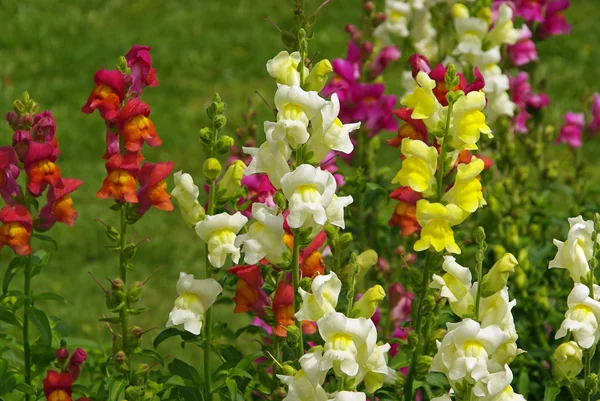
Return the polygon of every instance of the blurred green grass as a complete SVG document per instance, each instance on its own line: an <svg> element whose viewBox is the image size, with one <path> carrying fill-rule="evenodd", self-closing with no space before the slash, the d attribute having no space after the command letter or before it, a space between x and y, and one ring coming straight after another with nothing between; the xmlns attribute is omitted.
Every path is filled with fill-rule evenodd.
<svg viewBox="0 0 600 401"><path fill-rule="evenodd" d="M290 2L270 0L171 1L123 0L34 0L0 2L0 111L8 111L14 99L27 89L43 109L51 109L57 120L62 153L59 163L63 176L82 178L85 185L73 196L80 214L74 229L58 225L50 233L61 244L50 265L36 283L36 287L57 292L72 301L70 306L43 305L45 309L62 318L73 327L73 334L103 342L109 340L108 332L98 319L106 311L102 294L87 274L91 272L102 280L118 273L118 256L105 250L106 239L101 228L92 222L95 217L115 225L119 216L108 210L110 204L95 197L105 173L102 155L104 151L104 128L99 115L86 116L79 111L93 86L92 76L102 65L112 69L118 56L124 54L133 43L150 45L160 87L146 89L143 98L153 109L152 118L164 143L159 149L145 149L147 160L173 160L178 168L193 173L199 180L203 157L197 142L197 130L207 122L204 111L216 90L228 104L229 131L241 125L248 98L252 96L259 111L258 122L268 118L269 112L253 94L256 89L270 99L275 85L264 69L265 62L282 48L277 31L262 18L268 16L282 27L291 24ZM572 36L552 38L538 48L544 65L536 77L545 80L553 102L550 111L550 121L558 125L564 110L582 110L582 100L600 87L598 79L600 75L600 27L596 22L600 14L597 0L576 0L566 15L573 26ZM145 288L143 302L152 309L134 320L143 327L163 326L176 295L175 284L180 271L203 275L203 246L192 230L185 227L177 212L170 214L153 210L136 226L137 238L151 237L151 242L141 247L137 255L136 279L143 280L158 266L165 266ZM310 49L320 51L320 57L333 59L344 55L347 38L343 28L347 22L359 23L361 0L336 0L320 14L315 38ZM0 123L0 145L10 143L11 131L7 124ZM386 76L392 87L400 87L399 67ZM12 254L5 249L0 252L0 266L6 267ZM308 0L308 6L314 10L320 1Z"/></svg>

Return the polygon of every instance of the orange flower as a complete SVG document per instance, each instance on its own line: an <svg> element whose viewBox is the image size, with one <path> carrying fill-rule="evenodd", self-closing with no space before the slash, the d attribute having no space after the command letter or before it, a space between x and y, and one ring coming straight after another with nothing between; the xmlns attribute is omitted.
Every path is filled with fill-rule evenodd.
<svg viewBox="0 0 600 401"><path fill-rule="evenodd" d="M125 97L125 83L123 75L117 70L106 70L103 68L94 74L94 82L97 86L91 93L86 103L82 108L82 112L89 114L98 109L103 119L110 121L117 117L118 111L121 103Z"/></svg>
<svg viewBox="0 0 600 401"><path fill-rule="evenodd" d="M131 203L137 203L138 199L136 192L136 178L137 170L135 164L127 162L126 158L119 154L115 154L106 163L107 176L103 182L102 188L97 192L96 196L103 199L112 198L118 202L125 201Z"/></svg>
<svg viewBox="0 0 600 401"><path fill-rule="evenodd" d="M400 146L404 138L408 138L416 140L420 140L428 144L428 133L425 125L422 120L416 120L411 118L413 110L405 107L393 111L393 114L405 122L398 130L397 136L386 141L388 145L396 147Z"/></svg>
<svg viewBox="0 0 600 401"><path fill-rule="evenodd" d="M400 228L403 236L407 236L417 232L420 228L416 218L416 202L422 198L421 194L414 191L408 187L401 187L390 193L390 198L398 200L398 202L394 209L394 213L388 222L391 227L396 226Z"/></svg>
<svg viewBox="0 0 600 401"><path fill-rule="evenodd" d="M173 162L163 162L159 163L145 163L141 168L139 176L140 188L137 194L139 201L139 206L137 210L138 214L142 215L153 206L160 210L169 211L173 210L174 208L171 202L171 196L167 191L167 185L165 180L170 174L174 166Z"/></svg>
<svg viewBox="0 0 600 401"><path fill-rule="evenodd" d="M309 277L311 278L317 275L323 275L325 271L325 264L321 252L315 251L306 258L303 261L300 268L302 273L302 277Z"/></svg>
<svg viewBox="0 0 600 401"><path fill-rule="evenodd" d="M272 307L276 320L276 325L274 328L274 334L281 337L286 337L287 335L286 327L294 324L295 320L294 315L295 314L294 307L294 290L292 285L286 283L280 282L273 299Z"/></svg>
<svg viewBox="0 0 600 401"><path fill-rule="evenodd" d="M64 188L61 189L53 188L48 192L47 199L47 203L41 210L38 217L41 221L38 227L45 230L50 228L54 223L59 222L72 226L79 213L73 209L73 201L70 194L78 188L82 183L82 181L77 179L63 178Z"/></svg>
<svg viewBox="0 0 600 401"><path fill-rule="evenodd" d="M260 316L264 315L264 308L270 303L267 295L262 288L264 280L261 274L261 268L257 265L238 265L227 270L238 277L236 292L233 299L236 304L234 311L236 313L243 313L251 311Z"/></svg>
<svg viewBox="0 0 600 401"><path fill-rule="evenodd" d="M130 151L135 152L140 150L145 141L149 146L153 147L160 146L162 141L155 131L154 124L148 117L150 113L150 107L141 100L134 98L127 102L127 103L119 113L117 117L117 123L124 140L124 147Z"/></svg>
<svg viewBox="0 0 600 401"><path fill-rule="evenodd" d="M35 196L39 196L45 189L49 185L58 188L63 188L63 184L59 168L55 163L57 155L54 146L48 143L31 142L24 160L24 166L27 174L29 191Z"/></svg>
<svg viewBox="0 0 600 401"><path fill-rule="evenodd" d="M5 205L0 211L0 221L3 225L0 225L0 249L4 246L9 246L13 251L19 255L27 255L31 253L30 238L32 230L32 223L31 216L27 209L22 205L14 205L16 206Z"/></svg>
<svg viewBox="0 0 600 401"><path fill-rule="evenodd" d="M71 396L72 392L73 378L71 373L61 373L52 370L47 372L47 377L43 381L43 385L44 391L47 401L70 401L72 400Z"/></svg>

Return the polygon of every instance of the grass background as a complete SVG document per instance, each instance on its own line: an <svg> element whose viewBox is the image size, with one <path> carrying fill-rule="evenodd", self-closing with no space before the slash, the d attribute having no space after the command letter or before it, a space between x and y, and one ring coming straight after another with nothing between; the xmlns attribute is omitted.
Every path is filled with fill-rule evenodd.
<svg viewBox="0 0 600 401"><path fill-rule="evenodd" d="M265 62L282 49L278 33L262 18L267 15L283 27L291 24L289 1L262 0L172 1L130 0L40 0L24 1L2 0L0 6L0 110L8 112L14 99L26 89L43 109L51 109L56 118L62 153L58 163L64 176L82 178L85 184L73 196L80 214L75 228L56 226L50 233L61 245L50 265L33 286L44 291L51 290L69 298L71 306L41 305L45 309L62 318L73 327L73 334L102 342L109 340L108 332L98 319L105 310L102 294L86 273L91 272L98 278L114 277L118 270L118 255L102 248L107 241L100 227L91 222L95 217L117 225L117 214L108 210L110 203L94 197L104 177L104 124L98 115L83 115L80 110L93 86L93 73L102 66L112 69L118 56L124 54L133 43L150 45L160 87L146 89L143 98L153 109L152 118L164 142L161 148L144 150L147 160L173 160L177 168L193 173L200 180L203 157L196 139L199 128L208 122L204 112L216 90L228 104L229 131L241 124L248 97L253 97L259 112L258 122L268 118L269 112L253 94L256 89L271 99L275 85L264 69ZM574 0L566 15L573 27L572 35L552 38L539 46L539 53L544 65L536 77L545 80L553 102L550 109L550 121L558 125L565 110L583 110L582 100L600 88L599 0ZM138 238L151 237L151 243L141 247L137 256L136 279L142 280L158 266L166 266L145 288L142 304L152 307L150 311L134 320L143 327L163 326L176 295L175 284L180 271L203 275L202 242L183 223L178 213L166 213L153 210L136 227ZM332 58L344 56L347 37L343 27L350 22L359 23L362 0L334 0L320 15L315 39L311 44L311 51L320 50L320 57ZM391 89L400 87L402 66L397 66L386 75ZM7 124L0 124L0 145L10 144L11 131ZM6 267L12 256L8 249L0 251L0 270ZM316 9L319 1L307 0L309 9Z"/></svg>

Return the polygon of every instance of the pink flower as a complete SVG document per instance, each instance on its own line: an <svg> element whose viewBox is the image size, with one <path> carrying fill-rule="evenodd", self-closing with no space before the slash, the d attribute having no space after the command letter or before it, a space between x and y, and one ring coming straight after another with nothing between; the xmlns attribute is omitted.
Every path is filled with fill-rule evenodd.
<svg viewBox="0 0 600 401"><path fill-rule="evenodd" d="M31 137L35 140L39 142L50 142L55 137L56 129L56 121L51 112L48 110L34 116L33 124L31 132Z"/></svg>
<svg viewBox="0 0 600 401"><path fill-rule="evenodd" d="M408 61L412 71L412 75L416 80L416 77L421 70L428 74L431 72L430 64L428 58L423 55L415 53L410 56Z"/></svg>
<svg viewBox="0 0 600 401"><path fill-rule="evenodd" d="M14 204L14 199L19 193L19 186L16 180L20 173L17 157L13 148L9 146L0 147L0 194L7 204Z"/></svg>
<svg viewBox="0 0 600 401"><path fill-rule="evenodd" d="M131 68L131 73L132 83L129 92L135 92L137 97L140 96L145 86L158 86L158 82L156 79L156 70L152 66L152 62L150 54L150 47L134 44L125 57L127 61L127 65Z"/></svg>
<svg viewBox="0 0 600 401"><path fill-rule="evenodd" d="M539 36L544 39L550 36L556 35L569 34L571 30L571 26L568 24L564 15L564 11L570 6L569 0L550 0L546 6L544 18L539 27Z"/></svg>
<svg viewBox="0 0 600 401"><path fill-rule="evenodd" d="M600 131L600 93L594 93L591 107L592 119L587 128L590 134L595 135Z"/></svg>
<svg viewBox="0 0 600 401"><path fill-rule="evenodd" d="M406 322L411 320L411 306L414 294L405 289L403 285L399 283L394 283L389 291L390 297L389 296L390 304L390 316L395 328Z"/></svg>
<svg viewBox="0 0 600 401"><path fill-rule="evenodd" d="M585 118L583 113L579 113L567 112L564 117L564 123L561 128L560 133L555 142L556 144L565 143L572 148L578 148L582 146L582 134L585 124Z"/></svg>
<svg viewBox="0 0 600 401"><path fill-rule="evenodd" d="M543 8L547 0L516 0L515 3L516 8L515 13L516 16L521 17L527 22L542 22L544 18L543 15Z"/></svg>
<svg viewBox="0 0 600 401"><path fill-rule="evenodd" d="M73 380L77 380L80 375L82 366L85 361L86 361L87 357L86 353L83 349L79 348L74 351L72 356L67 367L67 372L71 373L73 377Z"/></svg>
<svg viewBox="0 0 600 401"><path fill-rule="evenodd" d="M390 63L399 59L401 55L400 50L395 46L384 46L380 51L368 67L369 77L372 79L374 79L381 75Z"/></svg>
<svg viewBox="0 0 600 401"><path fill-rule="evenodd" d="M63 178L63 188L59 188L51 187L47 194L47 203L40 211L38 218L40 222L37 227L44 230L50 229L56 222L61 222L69 226L73 226L74 222L79 213L72 208L73 203L70 194L76 190L82 184L81 180L69 178Z"/></svg>
<svg viewBox="0 0 600 401"><path fill-rule="evenodd" d="M532 35L531 31L527 25L523 25L519 32L520 34L519 40L513 45L507 45L507 52L512 62L515 66L520 67L534 61L538 61L538 56L535 44L532 40Z"/></svg>
<svg viewBox="0 0 600 401"><path fill-rule="evenodd" d="M528 75L525 71L521 71L514 76L509 76L510 89L512 101L517 105L517 112L512 121L516 133L523 134L528 133L527 122L531 116L540 110L548 106L550 102L550 98L544 93L537 94L532 91Z"/></svg>

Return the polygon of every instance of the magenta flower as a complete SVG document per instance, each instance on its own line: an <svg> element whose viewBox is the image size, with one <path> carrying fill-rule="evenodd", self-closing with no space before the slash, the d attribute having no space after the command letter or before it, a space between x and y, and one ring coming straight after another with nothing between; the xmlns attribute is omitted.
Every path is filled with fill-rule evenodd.
<svg viewBox="0 0 600 401"><path fill-rule="evenodd" d="M390 295L389 299L390 301L390 317L395 327L399 326L406 322L411 320L411 306L414 294L405 289L403 285L399 283L394 283L389 291Z"/></svg>
<svg viewBox="0 0 600 401"><path fill-rule="evenodd" d="M527 121L531 116L524 108L520 108L518 113L516 115L513 120L514 130L515 132L520 134L524 134L528 133Z"/></svg>
<svg viewBox="0 0 600 401"><path fill-rule="evenodd" d="M550 98L544 93L537 94L532 91L528 75L525 71L521 71L514 76L509 76L510 89L512 101L517 105L517 113L513 119L514 131L520 134L524 134L528 133L527 121L531 116L540 110L548 106L550 102Z"/></svg>
<svg viewBox="0 0 600 401"><path fill-rule="evenodd" d="M335 151L330 151L324 158L320 163L321 169L328 171L334 176L338 189L345 184L345 180L343 174L339 173L339 169L336 163L337 159L337 155Z"/></svg>
<svg viewBox="0 0 600 401"><path fill-rule="evenodd" d="M588 125L587 129L591 135L596 135L600 130L600 93L594 93L591 108L592 117L592 121Z"/></svg>
<svg viewBox="0 0 600 401"><path fill-rule="evenodd" d="M532 33L527 25L523 25L519 32L520 34L519 40L513 45L507 45L507 52L511 61L515 66L520 67L534 61L538 61L538 56L536 46L532 39Z"/></svg>
<svg viewBox="0 0 600 401"><path fill-rule="evenodd" d="M20 171L16 154L12 147L8 146L0 147L0 194L7 204L14 204L14 200L13 197L18 195L19 191L19 186L16 180L18 178Z"/></svg>
<svg viewBox="0 0 600 401"><path fill-rule="evenodd" d="M585 118L583 113L579 113L567 112L564 117L564 123L556 140L555 143L559 144L561 143L565 143L573 149L578 148L582 146L582 134L585 124Z"/></svg>
<svg viewBox="0 0 600 401"><path fill-rule="evenodd" d="M571 27L565 19L564 12L570 5L569 0L550 0L546 6L544 18L539 27L539 36L544 39L550 36L556 35L569 34L571 30Z"/></svg>
<svg viewBox="0 0 600 401"><path fill-rule="evenodd" d="M35 140L39 142L50 142L54 137L57 129L56 125L56 121L54 117L51 112L48 110L34 116L33 124L31 132L31 137Z"/></svg>
<svg viewBox="0 0 600 401"><path fill-rule="evenodd" d="M127 65L131 68L131 75L132 83L129 89L130 92L135 92L138 98L146 86L158 86L158 82L156 78L156 70L152 66L152 60L150 54L151 47L134 44L125 57L127 61Z"/></svg>
<svg viewBox="0 0 600 401"><path fill-rule="evenodd" d="M423 55L415 53L410 56L408 61L411 68L413 78L417 79L416 77L420 71L423 71L429 75L431 71L429 60Z"/></svg>
<svg viewBox="0 0 600 401"><path fill-rule="evenodd" d="M401 55L400 50L395 46L384 46L379 52L374 59L367 68L368 68L369 76L372 79L374 79L381 75L390 63L399 59Z"/></svg>
<svg viewBox="0 0 600 401"><path fill-rule="evenodd" d="M543 8L547 0L517 0L515 3L516 8L515 13L516 16L521 17L527 22L542 22L544 18L543 15Z"/></svg>

